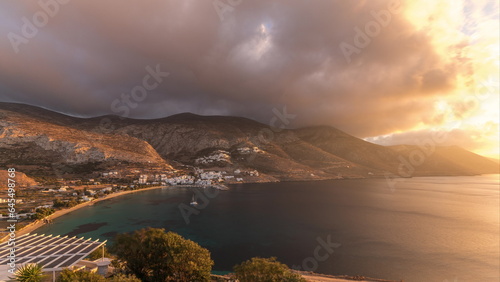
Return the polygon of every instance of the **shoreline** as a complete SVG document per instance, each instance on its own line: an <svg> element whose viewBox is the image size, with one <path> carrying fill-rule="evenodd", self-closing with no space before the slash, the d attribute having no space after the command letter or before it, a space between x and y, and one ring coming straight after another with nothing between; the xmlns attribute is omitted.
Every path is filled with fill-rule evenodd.
<svg viewBox="0 0 500 282"><path fill-rule="evenodd" d="M96 203L122 196L128 194L132 194L143 191L150 191L165 188L177 188L188 187L191 185L179 185L175 186L155 186L134 190L116 192L93 200L88 202L81 203L74 207L60 210L45 218L52 221L64 215L88 206L94 205ZM357 277L352 277L345 275L336 276L316 273L301 273L307 281L316 282L352 281L375 282L395 282L400 280L390 280L370 278L361 276ZM27 233L31 233L37 229L44 226L46 224L43 220L39 220L36 222L32 223L17 231L16 234L18 237ZM356 179L326 179L318 181L344 180L358 180ZM278 181L281 182L301 182L305 181L308 182L311 180L293 180L291 181ZM483 176L491 175L492 176L498 176L498 174L484 174ZM258 184L259 182L245 182L244 184L254 183ZM415 178L428 177L430 176L415 176ZM437 176L440 177L456 177L454 176ZM234 188L233 184L227 186ZM4 237L0 241L4 242ZM374 176L373 179L377 179Z"/></svg>
<svg viewBox="0 0 500 282"><path fill-rule="evenodd" d="M176 185L174 186L157 186L140 189L136 190L124 191L109 194L105 197L100 198L87 202L79 204L71 208L60 210L58 210L49 216L44 219L53 220L59 217L77 210L94 204L99 202L117 197L124 195L145 191L156 190L156 189L178 187L190 187L194 185ZM377 179L382 179L385 177L377 176L358 178L332 178L313 180L287 180L263 182L254 181L239 183L231 183L225 185L229 189L228 185L243 184L273 183L288 182L297 182L320 181L343 180ZM43 220L37 220L16 231L16 236L21 236L32 232L46 224ZM495 175L498 174L481 174L477 175L452 175L448 176L444 175L428 176L413 176L407 178L422 177L445 177L468 176ZM0 238L0 243L5 241L9 236L4 236L6 237ZM401 178L406 179L405 176Z"/></svg>
<svg viewBox="0 0 500 282"><path fill-rule="evenodd" d="M156 186L135 190L125 191L109 194L105 197L95 199L91 201L79 204L73 207L56 211L52 214L46 217L45 219L50 221L69 213L94 204L103 201L117 197L129 194L145 191L156 190L156 189L173 187L175 186ZM19 237L23 235L31 233L37 229L43 226L48 223L46 223L43 218L42 220L38 220L27 225L19 230L16 231L16 237ZM0 243L5 241L9 237L7 236L1 239L0 238Z"/></svg>

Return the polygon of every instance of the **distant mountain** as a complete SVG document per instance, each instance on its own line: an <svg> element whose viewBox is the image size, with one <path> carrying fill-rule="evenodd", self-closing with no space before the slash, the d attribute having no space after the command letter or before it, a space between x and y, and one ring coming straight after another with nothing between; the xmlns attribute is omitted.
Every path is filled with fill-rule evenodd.
<svg viewBox="0 0 500 282"><path fill-rule="evenodd" d="M80 129L75 127L82 119L72 117L30 106L16 104L0 103L0 156L1 154L0 166L5 167L16 166L28 174L34 174L38 176L43 176L54 172L71 174L88 173L93 170L104 169L118 165L137 164L148 164L152 163L164 166L167 170L172 168L146 141L129 136L114 133L108 134L102 134ZM63 177L56 174L57 178ZM65 168L62 172L60 168Z"/></svg>
<svg viewBox="0 0 500 282"><path fill-rule="evenodd" d="M141 120L107 116L86 119L67 116L31 106L7 103L0 103L0 166L21 165L30 172L59 164L63 164L83 173L115 166L155 166L167 170L179 169L193 166L210 169L257 171L260 176L249 177L247 181L308 180L340 178L378 177L390 174L402 176L445 175L470 175L499 172L498 164L486 158L457 147L438 147L426 151L416 146L400 146L386 147L370 143L331 127L324 126L295 129L273 130L268 126L246 118L219 116L200 116L192 114L181 114L154 120Z"/></svg>
<svg viewBox="0 0 500 282"><path fill-rule="evenodd" d="M500 164L500 160L495 158L487 158L494 162L498 164Z"/></svg>

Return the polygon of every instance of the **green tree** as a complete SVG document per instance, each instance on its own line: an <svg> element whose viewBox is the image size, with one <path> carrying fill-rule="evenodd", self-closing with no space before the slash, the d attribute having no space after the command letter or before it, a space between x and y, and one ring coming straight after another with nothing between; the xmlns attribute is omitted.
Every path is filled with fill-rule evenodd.
<svg viewBox="0 0 500 282"><path fill-rule="evenodd" d="M73 199L72 199L69 201L63 201L58 199L54 199L56 200L53 200L53 207L56 208L70 208L77 205L79 203Z"/></svg>
<svg viewBox="0 0 500 282"><path fill-rule="evenodd" d="M55 210L51 208L39 208L35 211L36 213L32 215L32 219L39 220L37 219L42 219L52 214Z"/></svg>
<svg viewBox="0 0 500 282"><path fill-rule="evenodd" d="M64 202L58 199L54 199L53 202L53 206L54 208L58 208L64 206Z"/></svg>
<svg viewBox="0 0 500 282"><path fill-rule="evenodd" d="M24 282L38 282L42 281L44 277L42 269L42 266L41 266L37 264L26 264L17 269L17 270L14 275L14 279L15 281Z"/></svg>
<svg viewBox="0 0 500 282"><path fill-rule="evenodd" d="M119 273L120 274L116 274L111 277L107 279L107 281L114 282L140 282L142 281L133 275L127 275Z"/></svg>
<svg viewBox="0 0 500 282"><path fill-rule="evenodd" d="M265 282L279 282L283 281L290 282L301 282L306 280L298 274L291 271L286 265L279 262L277 260L275 257L267 258L260 258L256 257L246 261L234 267L235 274L237 279L241 282L252 282L256 281Z"/></svg>
<svg viewBox="0 0 500 282"><path fill-rule="evenodd" d="M75 271L68 269L64 269L61 273L57 280L57 282L105 282L106 280L104 277L98 274L93 272L83 271Z"/></svg>
<svg viewBox="0 0 500 282"><path fill-rule="evenodd" d="M165 233L164 229L146 228L134 232L129 234L120 234L116 236L115 243L112 247L111 252L117 255L118 263L122 265L126 273L133 273L143 281L161 282L162 281L209 281L211 269L214 263L210 256L210 252L203 248L193 241L185 239L181 236L172 232Z"/></svg>

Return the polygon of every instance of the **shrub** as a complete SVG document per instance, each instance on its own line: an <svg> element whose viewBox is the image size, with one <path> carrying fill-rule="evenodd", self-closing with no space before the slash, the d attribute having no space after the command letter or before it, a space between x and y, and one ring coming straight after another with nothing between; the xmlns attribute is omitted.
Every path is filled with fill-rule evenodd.
<svg viewBox="0 0 500 282"><path fill-rule="evenodd" d="M57 282L105 282L106 280L104 277L96 273L85 271L75 271L68 269L64 269L61 273L57 280Z"/></svg>
<svg viewBox="0 0 500 282"><path fill-rule="evenodd" d="M77 201L73 199L69 201L64 201L57 199L56 198L53 202L53 207L56 208L70 208L75 206L79 203Z"/></svg>
<svg viewBox="0 0 500 282"><path fill-rule="evenodd" d="M157 282L164 281L210 281L210 275L211 269L214 263L210 256L210 252L203 248L193 241L185 239L181 236L172 232L165 233L164 229L146 228L134 232L130 234L120 234L116 236L115 243L112 247L111 252L116 254L118 262L114 265L123 265L123 270L127 273L134 273L140 280Z"/></svg>
<svg viewBox="0 0 500 282"><path fill-rule="evenodd" d="M119 273L121 274L116 274L112 277L108 278L107 281L114 282L140 282L142 281L133 275L127 275L123 274Z"/></svg>
<svg viewBox="0 0 500 282"><path fill-rule="evenodd" d="M298 274L291 271L286 265L279 262L277 260L275 257L269 258L260 258L256 257L246 261L234 267L235 275L237 279L241 282L252 282L256 281L265 282L280 282L284 281L289 282L298 282L307 281Z"/></svg>
<svg viewBox="0 0 500 282"><path fill-rule="evenodd" d="M35 211L36 213L32 215L32 219L39 220L37 219L42 219L52 214L55 210L51 208L39 208Z"/></svg>

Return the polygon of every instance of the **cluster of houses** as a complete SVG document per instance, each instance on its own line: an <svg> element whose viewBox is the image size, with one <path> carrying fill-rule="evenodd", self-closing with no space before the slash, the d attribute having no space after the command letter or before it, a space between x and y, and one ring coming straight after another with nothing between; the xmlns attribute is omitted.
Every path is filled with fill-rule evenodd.
<svg viewBox="0 0 500 282"><path fill-rule="evenodd" d="M116 171L111 171L109 172L104 172L102 173L102 177L107 178L107 177L111 178L115 178L119 176L119 173Z"/></svg>
<svg viewBox="0 0 500 282"><path fill-rule="evenodd" d="M136 183L146 185L144 184L161 185L169 185L173 186L178 185L196 185L209 186L228 181L229 182L244 182L243 175L259 177L259 172L255 170L251 171L243 171L239 169L234 170L234 175L228 175L228 172L224 171L204 171L203 169L199 169L195 168L195 176L191 175L186 175L174 176L170 177L165 174L157 175L151 175L143 174L139 176L139 179L134 181Z"/></svg>
<svg viewBox="0 0 500 282"><path fill-rule="evenodd" d="M257 153L264 152L257 147L240 147L242 148L238 148L237 150L240 154L244 154Z"/></svg>
<svg viewBox="0 0 500 282"><path fill-rule="evenodd" d="M165 185L199 185L208 186L212 185L214 181L218 181L221 177L221 172L202 172L197 177L190 175L183 175L171 177L167 177L166 175L140 175L139 180L136 182L140 184Z"/></svg>
<svg viewBox="0 0 500 282"><path fill-rule="evenodd" d="M162 184L167 182L169 178L168 177L166 174L162 174L150 175L149 175L144 174L140 175L138 180L137 181L133 181L139 184L150 184L157 185Z"/></svg>
<svg viewBox="0 0 500 282"><path fill-rule="evenodd" d="M42 190L41 192L43 193L60 192L67 192L69 188L68 186L61 186L60 188L54 189L51 188Z"/></svg>
<svg viewBox="0 0 500 282"><path fill-rule="evenodd" d="M79 193L75 191L72 192L71 195L79 198L80 201L86 201L84 202L90 201L94 199L96 195L103 195L108 193L112 193L114 191L118 191L123 190L129 188L134 188L137 186L135 185L127 185L129 186L123 185L113 185L108 187L102 188L97 190L87 189L85 193ZM49 191L51 190L50 188Z"/></svg>
<svg viewBox="0 0 500 282"><path fill-rule="evenodd" d="M182 176L171 177L173 178L168 178L165 183L171 185L187 185L194 184L195 180L195 178L194 176L186 175L180 175Z"/></svg>
<svg viewBox="0 0 500 282"><path fill-rule="evenodd" d="M214 152L211 155L198 158L195 160L195 164L210 164L214 163L219 162L231 163L231 156L229 152L224 150L218 150ZM253 146L255 147L243 147L237 148L238 153L245 155L253 153L262 153L263 151L257 147Z"/></svg>
<svg viewBox="0 0 500 282"><path fill-rule="evenodd" d="M32 215L36 213L33 212L28 212L24 213L16 213L14 217L14 218L18 220L20 219L27 218ZM32 209L30 209L34 211L40 208L51 208L54 206L51 204L45 204L43 205L37 206ZM0 213L0 220L4 220L12 219L12 217L8 214L4 215ZM16 204L19 204L23 202L22 200L16 200ZM1 203L3 201L1 200L0 200Z"/></svg>
<svg viewBox="0 0 500 282"><path fill-rule="evenodd" d="M68 196L79 201L91 201L97 196L130 188L135 189L137 185L171 185L169 186L184 185L217 186L223 183L232 183L243 182L245 177L259 177L259 172L255 170L250 171L246 170L236 169L232 172L228 171L212 171L194 168L194 173L179 175L174 172L166 172L166 174L140 174L138 178L128 185L122 186L111 183L109 187L93 189L85 189L85 192L76 190L71 187L64 185L54 188L39 189L37 192L46 193L54 193L55 197L58 197L64 201L69 201ZM59 182L66 184L70 183L77 184L82 181L84 185L100 185L99 180L91 178L87 181L73 180L64 182L62 178ZM213 155L209 156L206 160L211 160L215 161L229 158L229 154L225 151L220 151ZM104 178L112 178L119 177L122 173L115 171L110 171L99 174ZM258 150L258 147L252 148L238 148L244 152ZM7 199L0 199L0 203L5 203ZM23 200L19 199L18 204Z"/></svg>
<svg viewBox="0 0 500 282"><path fill-rule="evenodd" d="M196 164L210 164L216 162L223 162L230 163L231 157L229 152L222 150L216 150L212 155L199 158L198 157L195 161Z"/></svg>
<svg viewBox="0 0 500 282"><path fill-rule="evenodd" d="M113 192L113 188L120 189L124 189L128 187L126 186L122 186L118 187L117 185L113 185L113 187L107 187L97 190L99 191L88 189L87 188L86 193L80 192L80 193L67 186L63 186L57 189L53 189L51 188L42 190L41 192L44 193L65 193L74 197L79 197L78 199L81 201L89 201L93 200L95 195L98 194L105 194L106 192L110 193ZM130 185L131 189L132 188L136 187L134 185ZM55 195L57 196L61 196L62 194L60 195Z"/></svg>
<svg viewBox="0 0 500 282"><path fill-rule="evenodd" d="M257 170L247 171L242 171L239 169L238 169L234 171L234 174L237 175L245 175L258 177L259 176L259 172Z"/></svg>

